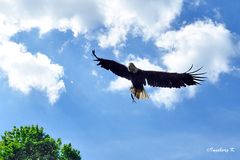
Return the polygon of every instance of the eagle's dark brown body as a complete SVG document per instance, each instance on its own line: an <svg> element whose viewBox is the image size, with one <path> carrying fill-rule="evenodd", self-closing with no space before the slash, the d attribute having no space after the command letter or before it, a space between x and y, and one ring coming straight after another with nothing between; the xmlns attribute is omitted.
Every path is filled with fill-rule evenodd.
<svg viewBox="0 0 240 160"><path fill-rule="evenodd" d="M142 75L142 71L140 70L139 70L135 73L131 73L130 76L131 81L134 87L138 89L143 89L143 85L146 85L146 81L144 77L140 76Z"/></svg>

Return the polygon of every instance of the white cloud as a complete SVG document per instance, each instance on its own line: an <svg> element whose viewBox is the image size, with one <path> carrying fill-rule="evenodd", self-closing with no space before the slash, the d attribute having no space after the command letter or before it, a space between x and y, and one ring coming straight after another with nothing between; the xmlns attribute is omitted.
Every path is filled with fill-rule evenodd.
<svg viewBox="0 0 240 160"><path fill-rule="evenodd" d="M182 100L181 97L181 91L183 90L179 89L174 89L162 88L150 94L151 99L155 104L158 107L162 107L163 105L166 109L171 110L169 109L174 109L174 104L175 104L181 101Z"/></svg>
<svg viewBox="0 0 240 160"><path fill-rule="evenodd" d="M166 50L167 53L162 57L163 64L167 67L169 71L184 71L193 64L197 68L203 66L205 71L207 71L207 77L210 82L215 83L218 79L220 74L223 73L229 72L229 62L231 57L235 55L235 45L233 40L233 36L229 30L228 30L221 24L214 23L209 20L204 21L198 21L192 24L185 26L177 31L171 31L167 32L157 39L156 45Z"/></svg>
<svg viewBox="0 0 240 160"><path fill-rule="evenodd" d="M124 78L118 77L118 78L110 82L109 87L108 85L108 90L111 91L117 91L129 89L131 85L131 82L128 80Z"/></svg>
<svg viewBox="0 0 240 160"><path fill-rule="evenodd" d="M214 17L217 19L221 19L222 17L221 13L220 12L220 8L214 8L213 11Z"/></svg>
<svg viewBox="0 0 240 160"><path fill-rule="evenodd" d="M204 66L203 72L207 72L206 76L209 77L206 79L212 83L216 83L218 81L220 74L230 72L230 67L229 63L231 58L235 55L235 44L233 39L233 35L221 24L214 23L209 20L204 21L198 21L192 24L183 27L177 31L170 31L160 36L156 42L157 46L165 49L166 53L161 58L163 63L169 71L173 71L184 72L189 67L193 64L195 68L199 67ZM152 98L153 102L160 106L163 105L168 109L172 107L175 103L180 102L183 98L187 98L194 97L197 91L197 87L188 87L188 88L179 90L165 89L161 89L157 91L152 94Z"/></svg>
<svg viewBox="0 0 240 160"><path fill-rule="evenodd" d="M2 0L0 3L0 35L1 59L0 70L5 73L9 82L9 86L26 94L28 94L32 88L46 92L51 103L54 103L58 99L60 91L65 87L62 79L63 73L63 68L57 64L53 64L49 58L40 52L35 56L28 52L26 50L22 45L14 43L9 38L20 31L27 31L35 27L40 29L40 35L41 35L53 29L57 29L63 31L70 29L74 34L74 36L84 33L98 25L102 20L99 10L97 1L93 0L86 1L82 0L55 0L49 1L41 0L37 1L23 0L14 0L10 1L6 0ZM59 50L60 54L63 50L62 48Z"/></svg>
<svg viewBox="0 0 240 160"><path fill-rule="evenodd" d="M90 32L100 26L104 28L95 36L99 41L99 45L104 48L111 47L122 46L126 40L126 36L130 32L145 38L146 39L158 37L160 33L170 26L170 24L181 11L183 0L154 0L150 1L140 0L134 0L130 1L126 0L90 0L86 1L82 0L50 0L52 1L38 0L36 3L29 0L18 0L6 1L0 1L1 10L0 8L0 38L6 38L20 31L28 30L34 27L40 28L40 33L42 34L54 29L58 29L64 31L68 29L72 30L75 36L89 32Z"/></svg>
<svg viewBox="0 0 240 160"><path fill-rule="evenodd" d="M31 89L35 89L46 92L48 96L50 103L55 103L58 98L61 91L65 88L62 78L63 74L63 68L57 64L53 64L49 58L43 54L39 53L33 55L25 50L27 49L23 45L12 42L2 42L0 45L0 70L7 76L10 87L16 90L23 92L24 94L28 94L31 90Z"/></svg>
<svg viewBox="0 0 240 160"><path fill-rule="evenodd" d="M92 70L91 73L92 76L98 77L98 74L96 70Z"/></svg>
<svg viewBox="0 0 240 160"><path fill-rule="evenodd" d="M24 0L15 0L9 1L3 0L5 1L0 1L0 7L1 5L0 14L0 20L5 19L2 25L6 26L7 24L10 28L8 33L12 35L13 32L17 33L18 31L30 29L34 27L40 28L41 33L45 33L52 29L58 29L62 30L71 29L76 37L78 34L87 32L91 27L96 26L102 18L100 12L99 14L99 9L95 0L90 0L86 1L80 0L60 0L62 1L54 0L49 1L41 0L36 1Z"/></svg>
<svg viewBox="0 0 240 160"><path fill-rule="evenodd" d="M206 3L205 0L189 0L191 1L187 1L187 2L196 7L200 6L201 4L205 4Z"/></svg>
<svg viewBox="0 0 240 160"><path fill-rule="evenodd" d="M154 91L150 93L150 95L151 99L156 106L160 108L163 107L164 107L168 110L170 110L175 109L175 105L180 102L184 99L187 98L191 98L195 96L196 92L196 86L188 86L188 88L182 88L178 89L174 88L163 88L157 89Z"/></svg>
<svg viewBox="0 0 240 160"><path fill-rule="evenodd" d="M129 55L126 59L125 64L127 65L131 62L135 64L135 66L141 69L148 70L163 70L162 68L155 64L151 62L150 61L150 60L146 58L142 58L134 56L133 54L129 54Z"/></svg>
<svg viewBox="0 0 240 160"><path fill-rule="evenodd" d="M176 16L180 14L182 6L183 0L155 0L151 1L139 0L134 0L130 1L126 0L105 0L102 4L105 19L104 24L106 26L108 33L99 35L99 45L104 48L109 47L114 47L117 45L124 45L125 40L128 33L130 32L133 34L139 35L146 39L153 38L157 37L160 33L170 26L170 24Z"/></svg>

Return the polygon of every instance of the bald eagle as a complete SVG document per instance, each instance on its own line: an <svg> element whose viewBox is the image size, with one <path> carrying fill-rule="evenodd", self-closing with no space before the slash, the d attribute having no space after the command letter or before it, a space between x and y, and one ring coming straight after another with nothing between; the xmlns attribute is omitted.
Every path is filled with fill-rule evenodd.
<svg viewBox="0 0 240 160"><path fill-rule="evenodd" d="M135 101L134 97L138 99L146 99L150 97L148 95L144 88L144 86L148 85L154 87L176 88L186 87L187 86L200 84L200 83L205 77L201 76L206 73L198 73L202 68L202 67L194 71L190 71L193 67L193 65L191 66L189 70L183 73L173 73L158 71L153 71L143 70L136 67L133 63L129 63L128 67L115 61L101 58L97 57L95 53L95 50L92 50L92 53L95 58L97 58L93 61L97 61L99 66L107 70L109 70L118 76L125 78L131 81L132 85L130 89L133 102L135 102Z"/></svg>

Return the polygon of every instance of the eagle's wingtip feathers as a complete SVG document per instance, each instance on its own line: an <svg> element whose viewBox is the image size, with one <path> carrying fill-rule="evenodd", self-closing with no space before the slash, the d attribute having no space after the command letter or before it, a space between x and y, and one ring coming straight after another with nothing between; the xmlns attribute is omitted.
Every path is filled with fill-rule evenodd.
<svg viewBox="0 0 240 160"><path fill-rule="evenodd" d="M204 76L202 76L206 74L206 72L197 73L199 72L197 71L200 71L203 67L203 66L193 71L191 71L193 67L193 65L192 65L189 70L184 73L191 75L193 79L194 84L202 85L201 84L200 82L205 81L203 80L208 77Z"/></svg>
<svg viewBox="0 0 240 160"><path fill-rule="evenodd" d="M100 58L96 56L95 51L95 49L93 49L92 52L93 55L96 59L93 61L99 61Z"/></svg>

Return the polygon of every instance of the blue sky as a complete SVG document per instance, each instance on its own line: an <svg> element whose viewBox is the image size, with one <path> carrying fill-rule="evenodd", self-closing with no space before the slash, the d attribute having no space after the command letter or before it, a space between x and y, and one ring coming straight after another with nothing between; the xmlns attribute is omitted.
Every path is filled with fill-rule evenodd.
<svg viewBox="0 0 240 160"><path fill-rule="evenodd" d="M26 0L0 2L0 22L0 135L16 126L37 124L43 127L47 133L56 138L62 138L64 143L72 143L74 147L81 151L82 158L86 160L124 159L129 160L136 159L140 160L147 159L155 160L200 159L218 160L237 159L240 155L240 122L239 118L240 110L239 82L240 78L240 46L239 35L240 21L238 20L240 4L237 0L228 1L204 0L171 0L141 1L113 0L69 1L65 0L48 2L41 0L35 3L30 3ZM145 88L150 96L149 100L132 103L129 90L129 84L126 80L118 78L110 72L99 68L93 60L91 49L95 49L98 56L118 61L125 64L132 60L139 68L184 72L193 64L195 68L203 66L208 78L198 87L176 90ZM226 149L235 148L234 152L228 153L215 153L206 149Z"/></svg>

